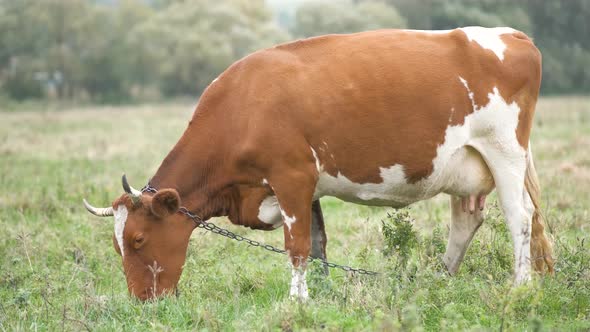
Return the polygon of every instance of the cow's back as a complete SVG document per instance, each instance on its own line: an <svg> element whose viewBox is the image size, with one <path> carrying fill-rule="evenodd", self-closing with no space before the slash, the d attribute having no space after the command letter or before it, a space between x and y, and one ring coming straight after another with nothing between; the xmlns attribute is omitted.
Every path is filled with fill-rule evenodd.
<svg viewBox="0 0 590 332"><path fill-rule="evenodd" d="M244 160L265 159L259 164L269 164L272 158L286 158L291 153L311 150L318 166L318 172L327 176L329 190L321 194L338 195L335 191L348 190L359 196L354 186L389 183L400 188L400 196L421 196L426 187L435 186L428 178L439 177L434 168L450 162L450 153L466 144L473 135L494 135L493 129L486 134L485 129L488 120L469 116L492 103L496 95L507 105L516 103L519 107L518 139L526 147L540 82L540 54L528 37L522 33L508 28L487 29L474 27L443 32L427 32L407 30L383 30L347 35L329 35L286 44L255 53L233 65L220 79L223 89L218 89L227 105L224 111L242 114L232 130L244 138ZM449 138L449 128L462 127L461 133ZM370 187L368 192L384 190ZM207 91L206 95L215 95L215 91ZM443 146L450 150L441 152ZM360 200L370 200L370 195Z"/></svg>

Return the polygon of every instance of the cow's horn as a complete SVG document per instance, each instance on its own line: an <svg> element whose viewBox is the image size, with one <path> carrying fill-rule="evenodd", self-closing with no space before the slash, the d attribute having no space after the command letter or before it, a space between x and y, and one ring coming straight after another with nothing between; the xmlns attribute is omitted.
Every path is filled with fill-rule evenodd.
<svg viewBox="0 0 590 332"><path fill-rule="evenodd" d="M142 194L142 192L130 186L128 182L125 174L123 174L122 179L122 185L124 190L128 195L131 199L134 204L138 203L140 201Z"/></svg>
<svg viewBox="0 0 590 332"><path fill-rule="evenodd" d="M102 208L98 208L94 207L88 203L85 199L83 199L83 203L84 203L86 209L91 213L96 216L103 217L113 216L114 214L113 209L112 207Z"/></svg>

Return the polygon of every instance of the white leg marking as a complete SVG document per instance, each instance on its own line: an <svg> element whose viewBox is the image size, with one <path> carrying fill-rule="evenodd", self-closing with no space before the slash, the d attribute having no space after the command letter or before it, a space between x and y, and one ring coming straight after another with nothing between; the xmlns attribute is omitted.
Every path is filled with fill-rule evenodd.
<svg viewBox="0 0 590 332"><path fill-rule="evenodd" d="M292 278L290 292L290 299L297 299L303 301L307 300L309 298L308 294L308 290L306 280L306 271L300 267L298 268L292 267Z"/></svg>
<svg viewBox="0 0 590 332"><path fill-rule="evenodd" d="M314 157L317 171L320 173L323 171L323 166L321 164L317 154L313 147L310 146L310 148Z"/></svg>
<svg viewBox="0 0 590 332"><path fill-rule="evenodd" d="M525 283L531 279L530 268L531 263L530 258L530 245L531 221L527 212L521 207L513 207L517 210L507 215L508 225L512 235L515 253L515 282L517 285Z"/></svg>
<svg viewBox="0 0 590 332"><path fill-rule="evenodd" d="M526 166L526 151L519 146L514 136L514 142L503 142L504 151L498 150L498 145L485 146L486 157L490 161L490 168L493 174L497 189L499 199L507 224L512 236L514 250L515 264L514 270L515 274L515 284L521 284L531 279L530 270L531 265L530 258L530 246L531 228L532 210L527 202L528 195L524 187L524 181ZM517 149L516 146L520 147L520 153L515 153ZM527 198L523 197L525 193Z"/></svg>
<svg viewBox="0 0 590 332"><path fill-rule="evenodd" d="M121 204L117 208L113 210L114 214L115 223L114 224L114 229L115 235L122 257L124 257L124 244L123 235L128 215L128 212L125 206Z"/></svg>
<svg viewBox="0 0 590 332"><path fill-rule="evenodd" d="M518 268L515 272L516 276L516 284L523 283L531 279L531 258L530 245L532 230L532 219L535 209L532 200L525 188L523 191L523 204L525 215L524 223L520 227L519 239L514 241L520 241L521 245L521 251Z"/></svg>
<svg viewBox="0 0 590 332"><path fill-rule="evenodd" d="M292 225L293 224L296 222L296 218L295 216L289 217L284 210L280 209L281 214L283 218L284 223L288 228L290 234ZM292 236L291 234L291 238L293 238Z"/></svg>

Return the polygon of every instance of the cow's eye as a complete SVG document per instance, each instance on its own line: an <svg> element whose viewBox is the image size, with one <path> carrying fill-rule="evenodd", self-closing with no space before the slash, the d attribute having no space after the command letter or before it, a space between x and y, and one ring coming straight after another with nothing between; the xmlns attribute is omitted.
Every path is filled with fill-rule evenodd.
<svg viewBox="0 0 590 332"><path fill-rule="evenodd" d="M134 245L135 249L139 249L143 244L145 242L145 238L142 234L138 234L137 236L136 234L134 241Z"/></svg>

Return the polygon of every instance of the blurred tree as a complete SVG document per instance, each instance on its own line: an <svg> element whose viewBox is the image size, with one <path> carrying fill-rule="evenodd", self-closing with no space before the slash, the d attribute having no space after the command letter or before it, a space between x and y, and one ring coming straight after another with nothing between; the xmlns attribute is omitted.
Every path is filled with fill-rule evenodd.
<svg viewBox="0 0 590 332"><path fill-rule="evenodd" d="M433 29L451 29L460 26L483 26L492 27L505 25L500 17L492 12L485 11L483 8L476 6L469 6L459 0L460 1L446 1L437 3L432 14L432 25Z"/></svg>
<svg viewBox="0 0 590 332"><path fill-rule="evenodd" d="M590 93L590 1L585 0L552 1L518 0L526 8L534 24L532 34L543 55L543 91L555 93Z"/></svg>
<svg viewBox="0 0 590 332"><path fill-rule="evenodd" d="M45 67L38 55L44 53L50 37L47 33L47 27L50 22L49 13L35 9L33 1L12 1L2 0L0 6L0 80L3 84L3 90L11 97L17 99L24 99L30 97L42 97L41 85L35 79L35 73ZM36 17L35 22L27 22L32 16Z"/></svg>
<svg viewBox="0 0 590 332"><path fill-rule="evenodd" d="M197 94L216 76L234 61L250 52L289 39L289 34L278 25L290 30L297 38L332 33L345 33L384 28L448 29L466 25L510 26L521 30L532 36L543 55L543 93L590 93L590 0L553 1L549 0L292 0L286 5L282 0L62 0L0 0L0 94L16 99L37 98L54 95L63 98L90 98L98 102L126 99L131 95L144 96L143 90L163 91L166 95ZM276 13L274 18L267 5Z"/></svg>
<svg viewBox="0 0 590 332"><path fill-rule="evenodd" d="M389 6L382 2L371 1L355 2L344 0L333 1L318 0L303 3L297 10L292 30L293 34L300 37L305 37L333 33L347 33L378 29L381 28L403 28L406 24L405 20L394 7Z"/></svg>
<svg viewBox="0 0 590 332"><path fill-rule="evenodd" d="M435 0L424 0L420 1L412 0L388 0L387 3L398 9L400 13L407 21L407 26L413 29L417 29L428 30L432 29L432 19L431 15Z"/></svg>
<svg viewBox="0 0 590 332"><path fill-rule="evenodd" d="M388 2L399 8L401 12L408 20L411 27L417 29L431 29L438 30L450 29L463 26L484 26L488 27L501 26L510 26L526 32L531 32L531 22L523 6L514 1L508 0L427 0L417 2L412 0L389 0Z"/></svg>
<svg viewBox="0 0 590 332"><path fill-rule="evenodd" d="M280 29L274 23L262 0L251 1L247 0L237 0L214 2L201 0L188 2L173 1L164 9L132 30L128 40L135 50L145 56L145 61L150 64L145 69L153 71L162 90L166 95L185 94L193 94L202 90L220 73L235 60L253 51L288 39L288 34Z"/></svg>
<svg viewBox="0 0 590 332"><path fill-rule="evenodd" d="M112 42L113 48L110 52L112 56L117 56L116 66L116 70L121 76L121 83L126 92L138 94L139 97L144 97L145 94L140 92L146 87L152 85L158 78L153 72L153 62L150 54L143 52L134 45L130 40L133 36L132 29L142 23L151 19L155 12L154 8L147 5L141 0L120 0L119 6L113 13L114 16L113 29L118 32L115 35L116 41Z"/></svg>
<svg viewBox="0 0 590 332"><path fill-rule="evenodd" d="M391 6L379 1L361 1L363 2L358 2L356 7L359 15L364 18L366 23L362 30L386 29L397 28L406 28L406 20L400 14L395 7Z"/></svg>
<svg viewBox="0 0 590 332"><path fill-rule="evenodd" d="M543 55L543 78L542 93L590 93L590 70L588 66L590 62L590 27L588 18L590 14L590 1L586 0L553 1L547 0L426 0L417 2L412 0L388 0L388 2L398 7L413 28L428 29L449 29L461 26L477 25L490 27L497 26L509 26L523 31L533 38Z"/></svg>
<svg viewBox="0 0 590 332"><path fill-rule="evenodd" d="M118 7L94 5L84 0L42 0L0 1L0 40L3 46L0 52L0 67L3 73L0 77L5 89L13 98L40 97L43 88L53 88L59 97L78 97L86 95L102 100L122 99L127 91L122 86L128 74L126 59L129 50L124 46L124 28L131 21L137 21L146 11L146 7L139 1L126 0L121 2L121 11Z"/></svg>

